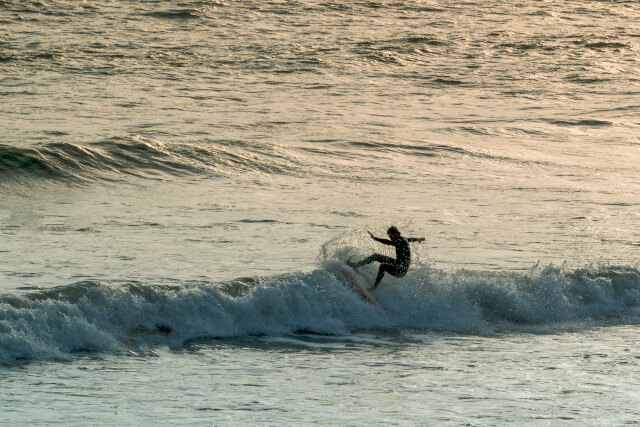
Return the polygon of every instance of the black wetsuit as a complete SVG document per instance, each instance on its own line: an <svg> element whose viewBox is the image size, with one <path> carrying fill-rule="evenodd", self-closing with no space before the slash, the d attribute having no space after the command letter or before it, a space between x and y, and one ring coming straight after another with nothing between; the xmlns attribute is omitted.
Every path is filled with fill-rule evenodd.
<svg viewBox="0 0 640 427"><path fill-rule="evenodd" d="M402 237L398 237L397 239L391 240L379 238L373 238L377 241L386 245L395 246L396 256L395 260L388 257L383 262L383 264L390 264L385 268L389 273L396 277L403 277L407 272L409 268L411 260L411 254L408 242L415 239L406 239Z"/></svg>
<svg viewBox="0 0 640 427"><path fill-rule="evenodd" d="M411 254L409 246L409 242L416 241L420 241L420 239L399 237L393 240L372 237L377 241L386 245L394 246L396 251L396 259L390 257L378 254L374 254L357 263L352 265L356 267L376 261L381 263L376 280L373 287L376 287L383 277L385 272L387 272L395 277L403 277L408 271L411 261Z"/></svg>

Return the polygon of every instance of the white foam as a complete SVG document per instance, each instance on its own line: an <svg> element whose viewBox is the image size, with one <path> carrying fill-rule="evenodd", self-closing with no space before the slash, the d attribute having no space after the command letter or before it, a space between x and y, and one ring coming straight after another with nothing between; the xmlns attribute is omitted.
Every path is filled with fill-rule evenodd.
<svg viewBox="0 0 640 427"><path fill-rule="evenodd" d="M461 271L450 273L423 266L412 269L403 279L385 278L376 295L386 308L386 312L363 300L349 288L340 261L326 261L323 267L310 272L277 276L256 282L250 291L239 297L228 296L217 284L189 284L172 288L140 285L77 284L46 294L3 298L0 307L0 362L9 363L18 359L60 359L78 351L116 351L157 344L179 347L189 340L205 337L231 337L251 335L285 335L304 330L321 334L344 335L355 329L398 328L488 334L507 331L552 331L560 325L577 325L595 320L639 322L640 292L640 272L632 267L592 267L569 272L553 266L524 273L508 272L496 273ZM165 336L157 330L158 325L168 326L172 332Z"/></svg>

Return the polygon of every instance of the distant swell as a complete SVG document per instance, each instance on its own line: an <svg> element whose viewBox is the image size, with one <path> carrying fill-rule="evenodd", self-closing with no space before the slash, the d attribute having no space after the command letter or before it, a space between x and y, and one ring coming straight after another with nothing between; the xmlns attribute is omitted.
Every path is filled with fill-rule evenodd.
<svg viewBox="0 0 640 427"><path fill-rule="evenodd" d="M384 328L419 329L488 335L515 332L552 333L564 328L576 329L614 323L640 324L640 271L634 267L596 267L567 271L551 266L522 273L457 272L450 273L417 266L402 280L388 280L376 295L387 311L381 310L359 298L348 286L341 262L334 260L309 273L296 273L259 280L243 279L221 284L205 283L168 284L164 286L137 284L110 285L98 282L84 282L22 295L6 295L0 298L0 363L11 363L17 360L69 359L77 351L139 351L151 345L183 346L193 339L290 334L301 331L321 334L348 335L351 330Z"/></svg>
<svg viewBox="0 0 640 427"><path fill-rule="evenodd" d="M79 145L61 142L39 144L32 147L16 147L0 144L0 171L5 177L24 180L35 179L44 179L75 183L94 181L129 181L131 177L146 179L167 179L178 176L236 176L248 173L257 173L284 176L304 177L308 176L374 180L379 179L378 171L380 167L388 167L386 160L389 152L415 158L438 157L486 157L486 154L472 152L456 146L435 143L413 144L399 144L371 141L339 142L333 141L319 142L313 146L289 147L266 143L237 140L204 140L192 143L168 144L140 137L128 138L114 138L86 145ZM370 160L366 166L361 166L362 155L368 156ZM64 133L52 135L64 139Z"/></svg>
<svg viewBox="0 0 640 427"><path fill-rule="evenodd" d="M166 175L207 174L228 175L254 171L287 175L294 175L304 170L292 154L283 149L267 144L251 144L241 141L217 141L201 145L175 144L168 145L140 138L122 139L115 138L86 146L64 143L48 143L29 148L14 147L0 144L0 169L7 177L34 178L44 178L67 181L108 180L120 180L133 176L156 179Z"/></svg>

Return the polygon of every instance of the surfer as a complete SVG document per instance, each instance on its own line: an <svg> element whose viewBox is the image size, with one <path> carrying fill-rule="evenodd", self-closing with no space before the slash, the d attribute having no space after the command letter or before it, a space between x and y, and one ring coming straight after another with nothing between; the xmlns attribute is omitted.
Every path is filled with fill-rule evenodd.
<svg viewBox="0 0 640 427"><path fill-rule="evenodd" d="M368 233L373 239L383 244L394 246L396 251L396 259L375 253L361 261L357 262L346 261L348 265L355 269L363 265L376 261L381 263L378 272L377 276L372 289L376 288L386 272L396 277L403 277L407 272L409 268L411 260L411 255L409 246L409 242L421 242L425 240L424 238L406 238L402 237L400 232L397 227L392 226L386 231L390 239L376 238L369 230Z"/></svg>

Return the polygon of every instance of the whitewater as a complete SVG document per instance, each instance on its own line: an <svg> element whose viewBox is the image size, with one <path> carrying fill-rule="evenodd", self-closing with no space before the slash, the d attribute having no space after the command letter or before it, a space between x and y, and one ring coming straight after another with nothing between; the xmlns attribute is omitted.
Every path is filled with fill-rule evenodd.
<svg viewBox="0 0 640 427"><path fill-rule="evenodd" d="M0 0L0 424L13 425L330 425L625 425L640 421L640 278L639 183L640 7L633 1L289 1L153 1ZM425 243L411 243L412 265L405 278L385 277L375 294L383 309L366 302L351 287L343 260L393 252L368 237L369 230L381 238L392 224L408 237L425 237ZM375 263L359 270L370 284L378 271Z"/></svg>

